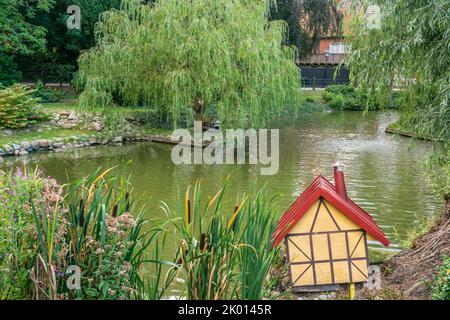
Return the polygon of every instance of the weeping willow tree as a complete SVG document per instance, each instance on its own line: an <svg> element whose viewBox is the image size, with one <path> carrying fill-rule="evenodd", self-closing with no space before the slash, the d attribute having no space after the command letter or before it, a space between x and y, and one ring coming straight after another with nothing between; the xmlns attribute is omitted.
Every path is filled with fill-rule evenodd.
<svg viewBox="0 0 450 320"><path fill-rule="evenodd" d="M158 0L149 5L137 0L123 0L120 10L111 10L104 13L96 27L97 46L86 52L79 58L80 76L85 85L85 89L80 98L81 106L111 106L118 100L127 105L144 104L163 114L167 114L177 123L184 114L201 122L208 108L214 108L217 115L225 124L263 124L265 120L280 113L283 107L296 105L299 98L299 72L294 62L296 49L282 45L286 30L285 22L268 20L270 0Z"/></svg>
<svg viewBox="0 0 450 320"><path fill-rule="evenodd" d="M388 97L394 86L398 86L403 100L403 110L401 120L401 125L418 137L429 137L436 142L432 155L428 161L435 186L441 194L450 194L450 2L446 0L412 0L372 0L370 1L358 1L354 7L357 19L354 24L351 42L352 50L347 62L350 68L353 82L367 89L370 93ZM365 12L369 4L378 5L381 11L381 23L379 28L369 28L361 12Z"/></svg>

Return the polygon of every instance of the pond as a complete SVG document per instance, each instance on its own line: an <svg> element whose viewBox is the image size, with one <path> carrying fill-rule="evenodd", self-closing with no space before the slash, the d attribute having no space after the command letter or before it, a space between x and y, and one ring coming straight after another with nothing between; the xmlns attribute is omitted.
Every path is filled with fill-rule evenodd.
<svg viewBox="0 0 450 320"><path fill-rule="evenodd" d="M26 161L32 166L39 165L45 174L64 182L83 177L99 167L107 168L120 165L115 172L124 176L130 176L137 196L146 205L148 218L164 217L159 201L165 201L174 209L178 198L183 196L187 186L198 179L203 179L203 193L215 194L229 175L230 187L227 193L227 203L231 210L237 202L238 196L254 187L259 187L267 183L273 192L281 194L278 204L280 216L317 175L321 174L333 181L332 166L336 159L345 163L348 195L373 216L393 243L390 249L398 249L397 239L403 237L418 218L440 213L444 202L431 192L424 177L423 161L429 148L426 142L415 143L412 147L409 139L385 134L384 130L388 124L396 120L398 115L384 112L371 113L364 117L361 112L336 112L331 113L302 115L299 119L280 124L280 170L276 176L260 176L260 167L251 165L197 166L172 164L170 156L172 146L155 143L139 143L121 146L105 146L66 150L62 152L33 154L28 159L10 158L5 160L4 166L17 166Z"/></svg>

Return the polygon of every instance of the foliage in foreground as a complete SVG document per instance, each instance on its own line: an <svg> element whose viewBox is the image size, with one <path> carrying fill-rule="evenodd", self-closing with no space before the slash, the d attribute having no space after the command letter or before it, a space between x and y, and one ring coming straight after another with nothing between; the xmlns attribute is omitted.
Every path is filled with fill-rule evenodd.
<svg viewBox="0 0 450 320"><path fill-rule="evenodd" d="M435 280L433 287L432 298L434 300L450 300L450 257L444 257L442 265L440 266L438 275Z"/></svg>
<svg viewBox="0 0 450 320"><path fill-rule="evenodd" d="M0 89L0 129L5 128L22 128L35 122L32 118L36 111L37 100L31 96L33 91L22 85L15 85L4 89Z"/></svg>
<svg viewBox="0 0 450 320"><path fill-rule="evenodd" d="M1 299L133 299L146 296L141 269L146 258L146 251L154 241L161 230L160 228L143 228L145 221L139 218L139 213L134 211L125 182L117 177L109 178L105 177L108 171L102 173L98 171L75 184L63 187L58 185L53 179L43 177L38 171L32 172L18 170L14 173L0 173L0 240L0 287ZM81 269L80 287L76 290L67 287L69 272L72 265ZM158 278L158 291L154 292L153 298L159 298L164 292L165 287ZM129 212L134 212L138 218L133 217Z"/></svg>
<svg viewBox="0 0 450 320"><path fill-rule="evenodd" d="M278 250L271 247L271 236L275 228L276 215L273 208L273 201L265 190L258 192L253 198L245 197L234 210L228 211L221 206L225 187L204 204L200 184L196 184L191 197L189 188L183 203L173 216L167 204L162 206L169 218L165 223L152 223L140 218L142 212L132 199L128 182L117 177L107 177L112 168L103 172L99 170L77 182L62 187L53 179L44 177L37 169L32 172L19 169L14 172L0 172L0 300L23 299L99 299L104 300L161 299L177 276L185 279L185 289L182 293L191 299L262 299L273 285L267 278ZM178 248L172 261L163 260L162 255L165 245L165 233L176 231ZM70 277L80 271L79 281Z"/></svg>
<svg viewBox="0 0 450 320"><path fill-rule="evenodd" d="M258 300L263 298L272 284L268 283L267 276L276 256L278 249L272 248L271 237L275 229L277 216L274 211L273 200L269 196L267 190L263 189L252 197L245 196L233 210L223 207L223 197L226 189L226 185L214 196L210 195L207 202L202 201L201 183L197 183L187 190L183 203L178 208L176 213L171 212L166 203L162 206L177 231L179 239L178 243L177 258L186 281L185 293L188 299L203 300L244 299ZM189 192L193 188L192 196Z"/></svg>
<svg viewBox="0 0 450 320"><path fill-rule="evenodd" d="M97 46L83 54L79 60L79 78L85 89L80 97L81 106L95 106L109 107L114 104L130 106L143 105L152 107L160 114L173 118L176 125L184 115L191 123L193 113L196 120L202 121L204 113L213 107L224 125L236 122L240 124L261 124L272 116L279 115L282 109L288 107L295 109L299 106L299 71L294 62L296 49L281 45L287 28L284 21L268 21L270 0L247 1L239 0L226 2L205 0L182 1L174 0L157 0L150 6L135 0L124 0L120 10L112 10L103 14L96 28Z"/></svg>
<svg viewBox="0 0 450 320"><path fill-rule="evenodd" d="M144 281L139 270L142 267L146 251L161 229L157 228L150 228L144 231L145 220L140 218L140 209L132 206L130 195L129 186L126 181L117 177L105 178L110 169L102 173L98 171L67 188L67 197L71 254L65 258L68 264L80 266L84 270L81 280L81 290L77 290L74 296L69 298L92 299L129 299L136 298L143 294L143 287Z"/></svg>
<svg viewBox="0 0 450 320"><path fill-rule="evenodd" d="M20 170L14 173L0 172L0 300L11 299L29 299L33 297L34 286L31 280L35 270L34 268L38 261L37 255L38 245L33 212L29 198L33 199L33 205L41 207L50 221L54 221L52 225L53 232L52 246L57 249L52 249L52 259L56 270L64 259L62 254L65 230L65 222L62 218L54 220L55 215L54 208L59 206L62 199L61 188L54 180L46 179L35 173L29 174Z"/></svg>

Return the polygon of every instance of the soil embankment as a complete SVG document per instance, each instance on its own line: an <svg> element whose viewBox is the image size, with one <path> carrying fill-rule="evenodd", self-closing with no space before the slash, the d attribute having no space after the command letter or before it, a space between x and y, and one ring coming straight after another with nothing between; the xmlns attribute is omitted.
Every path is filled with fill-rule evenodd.
<svg viewBox="0 0 450 320"><path fill-rule="evenodd" d="M389 259L384 265L385 273L383 277L383 283L388 287L400 293L402 299L430 299L431 295L431 285L437 270L441 264L443 256L450 256L450 197L447 197L447 203L442 217L438 219L434 225L428 233L416 239L411 249L405 250Z"/></svg>

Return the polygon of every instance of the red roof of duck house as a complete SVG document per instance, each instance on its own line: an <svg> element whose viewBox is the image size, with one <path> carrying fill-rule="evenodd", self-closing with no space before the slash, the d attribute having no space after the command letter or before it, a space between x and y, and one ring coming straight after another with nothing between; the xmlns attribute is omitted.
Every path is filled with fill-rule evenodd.
<svg viewBox="0 0 450 320"><path fill-rule="evenodd" d="M321 198L325 199L351 220L357 224L371 236L385 246L389 246L390 242L370 215L349 198L338 193L335 186L330 183L324 176L318 176L297 200L292 205L283 216L279 224L272 237L273 245L277 246L310 208L313 204Z"/></svg>

